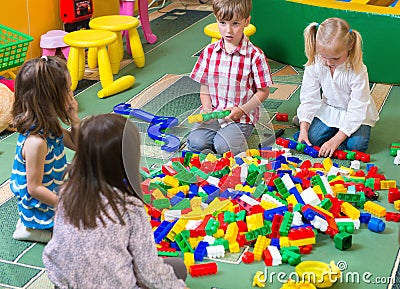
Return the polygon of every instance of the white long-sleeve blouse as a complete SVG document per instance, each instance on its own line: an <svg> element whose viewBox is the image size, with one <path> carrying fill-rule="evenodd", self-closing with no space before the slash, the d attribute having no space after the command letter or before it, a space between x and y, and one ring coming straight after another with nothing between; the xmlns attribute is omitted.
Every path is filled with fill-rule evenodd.
<svg viewBox="0 0 400 289"><path fill-rule="evenodd" d="M361 72L355 73L352 69L346 68L346 64L339 65L335 69L333 76L331 75L329 67L323 64L321 60L317 59L316 63L305 67L303 79L300 94L300 104L297 111L299 122L304 121L311 123L314 117L318 117L326 126L338 128L349 137L352 134L363 124L373 127L379 119L379 115L372 97L370 91L367 68L364 64Z"/></svg>

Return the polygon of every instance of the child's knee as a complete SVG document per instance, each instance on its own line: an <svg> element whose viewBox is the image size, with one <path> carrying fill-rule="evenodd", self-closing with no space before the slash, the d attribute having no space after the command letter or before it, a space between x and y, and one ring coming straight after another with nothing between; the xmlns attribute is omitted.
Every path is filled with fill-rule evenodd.
<svg viewBox="0 0 400 289"><path fill-rule="evenodd" d="M195 136L192 134L191 133L188 137L187 141L187 145L190 150L195 151L200 151L204 149L205 148L205 144L204 140L200 140L202 139Z"/></svg>
<svg viewBox="0 0 400 289"><path fill-rule="evenodd" d="M224 141L215 141L214 144L214 148L216 153L221 155L225 153L226 152L230 151L230 148L228 144Z"/></svg>
<svg viewBox="0 0 400 289"><path fill-rule="evenodd" d="M357 139L359 140L350 140L348 141L346 146L348 151L356 150L361 152L365 152L368 148L369 141L367 140L363 140Z"/></svg>

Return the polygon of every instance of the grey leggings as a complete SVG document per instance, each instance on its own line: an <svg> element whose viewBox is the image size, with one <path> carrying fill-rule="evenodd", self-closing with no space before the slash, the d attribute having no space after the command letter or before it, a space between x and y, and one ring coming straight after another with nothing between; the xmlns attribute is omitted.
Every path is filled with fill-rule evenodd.
<svg viewBox="0 0 400 289"><path fill-rule="evenodd" d="M178 279L183 279L181 280L185 281L187 277L187 269L182 259L177 257L171 257L167 258L163 258L164 262L165 263L173 267L174 272Z"/></svg>

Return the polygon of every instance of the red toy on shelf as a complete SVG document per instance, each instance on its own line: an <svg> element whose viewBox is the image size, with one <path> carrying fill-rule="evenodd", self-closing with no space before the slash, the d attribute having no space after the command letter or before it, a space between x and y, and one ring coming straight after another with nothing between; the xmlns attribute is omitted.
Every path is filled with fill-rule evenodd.
<svg viewBox="0 0 400 289"><path fill-rule="evenodd" d="M82 29L89 29L89 21L93 14L93 5L92 0L60 0L60 15L62 20L64 24L64 29L66 32L70 32Z"/></svg>

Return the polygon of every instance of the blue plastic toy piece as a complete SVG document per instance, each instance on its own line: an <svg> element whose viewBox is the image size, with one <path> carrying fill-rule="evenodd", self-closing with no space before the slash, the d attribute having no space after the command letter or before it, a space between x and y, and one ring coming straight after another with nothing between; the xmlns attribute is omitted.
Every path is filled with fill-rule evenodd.
<svg viewBox="0 0 400 289"><path fill-rule="evenodd" d="M139 109L132 108L130 104L126 103L121 103L116 105L115 104L113 111L118 114L127 115L137 118L150 123L149 127L147 131L149 137L154 140L159 141L163 143L160 149L170 152L174 152L178 150L180 145L180 141L179 138L171 134L166 134L165 130L175 126L178 124L178 119L175 117L163 116L159 116L151 114L143 110Z"/></svg>
<svg viewBox="0 0 400 289"><path fill-rule="evenodd" d="M372 216L368 224L368 229L374 232L379 233L383 232L385 230L386 224L381 220L377 218L373 217Z"/></svg>

